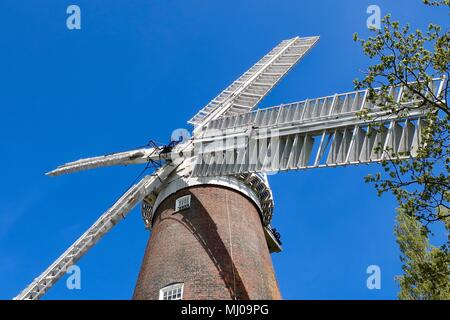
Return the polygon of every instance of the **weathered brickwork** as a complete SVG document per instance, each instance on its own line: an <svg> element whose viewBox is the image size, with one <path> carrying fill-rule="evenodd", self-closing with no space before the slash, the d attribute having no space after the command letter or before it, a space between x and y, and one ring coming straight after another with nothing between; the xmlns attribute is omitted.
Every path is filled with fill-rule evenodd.
<svg viewBox="0 0 450 320"><path fill-rule="evenodd" d="M254 203L238 192L224 187L209 185L200 185L181 190L165 199L157 210L150 239L148 243L133 298L138 299L159 299L159 289L170 284L180 282L184 282L184 299L277 299L281 298L263 231L258 210ZM191 208L175 212L175 200L179 197L191 193Z"/></svg>

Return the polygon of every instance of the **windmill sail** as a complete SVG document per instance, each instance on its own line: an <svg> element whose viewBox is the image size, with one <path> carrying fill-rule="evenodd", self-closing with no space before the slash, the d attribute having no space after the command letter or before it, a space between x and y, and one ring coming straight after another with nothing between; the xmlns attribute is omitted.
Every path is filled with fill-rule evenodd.
<svg viewBox="0 0 450 320"><path fill-rule="evenodd" d="M115 204L109 209L69 248L47 269L38 277L24 290L13 299L18 300L34 300L38 299L48 291L53 285L57 281L62 277L70 266L74 264L90 249L109 231L131 211L135 205L141 201L150 193L160 187L163 181L177 166L181 162L181 158L171 163L166 164L153 174L146 176L132 187L117 200Z"/></svg>
<svg viewBox="0 0 450 320"><path fill-rule="evenodd" d="M187 122L195 126L194 132L201 128L210 121L221 117L245 113L253 109L294 65L315 45L320 37L307 37L303 38L295 37L295 38L283 41L278 45L223 91L203 108L192 118Z"/></svg>
<svg viewBox="0 0 450 320"><path fill-rule="evenodd" d="M116 165L122 165L146 163L150 160L158 160L160 157L161 148L142 148L129 151L122 152L106 155L82 159L64 164L59 166L55 169L47 173L47 175L54 176L71 173L91 169Z"/></svg>
<svg viewBox="0 0 450 320"><path fill-rule="evenodd" d="M71 162L61 165L46 174L50 176L55 176L87 170L102 167L120 165L141 164L153 161L166 161L180 158L185 150L191 148L191 142L189 139L188 141L179 143L174 146L148 147L122 152L114 153L107 155L86 158Z"/></svg>
<svg viewBox="0 0 450 320"><path fill-rule="evenodd" d="M389 114L380 107L372 104L367 100L368 90L363 90L283 105L218 119L212 121L194 143L196 157L193 172L193 176L231 175L254 172L274 172L282 170L303 169L365 163L392 158L407 158L416 155L421 141L421 134L427 110L420 108L410 108L408 113L396 115ZM405 105L414 106L422 102L410 96L404 96L401 87L394 87L390 92ZM361 118L358 114L364 107L369 109L372 120ZM377 124L380 129L374 130L370 124ZM437 91L442 85L435 85ZM442 81L438 79L433 82Z"/></svg>

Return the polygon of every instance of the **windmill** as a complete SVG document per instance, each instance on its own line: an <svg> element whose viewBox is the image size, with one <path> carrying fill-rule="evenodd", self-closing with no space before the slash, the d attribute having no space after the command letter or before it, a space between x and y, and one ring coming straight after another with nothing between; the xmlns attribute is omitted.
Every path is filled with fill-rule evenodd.
<svg viewBox="0 0 450 320"><path fill-rule="evenodd" d="M421 133L427 112L422 108L409 108L410 112L394 116L368 100L368 90L356 91L281 105L263 109L255 108L267 94L318 41L319 37L296 37L281 42L188 121L193 127L192 137L161 146L155 144L129 151L79 160L62 165L47 174L52 176L114 165L150 164L158 165L154 172L145 176L127 191L72 245L49 267L14 299L39 299L65 274L66 270L78 260L139 203L146 228L152 230L134 294L134 299L281 299L269 253L282 251L279 235L271 225L274 202L266 173L282 171L352 165L381 161L390 157L407 158L415 155L421 142ZM406 106L418 105L420 101L401 86L390 87L392 97ZM442 91L443 79L434 79L429 87L438 97ZM357 116L362 109L367 109L373 120ZM370 123L377 123L381 129L373 130Z"/></svg>

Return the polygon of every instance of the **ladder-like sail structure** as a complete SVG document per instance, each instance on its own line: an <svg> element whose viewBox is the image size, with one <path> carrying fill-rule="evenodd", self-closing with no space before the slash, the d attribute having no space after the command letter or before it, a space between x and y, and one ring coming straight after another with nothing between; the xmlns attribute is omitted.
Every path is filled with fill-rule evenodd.
<svg viewBox="0 0 450 320"><path fill-rule="evenodd" d="M122 152L82 159L64 164L59 166L46 174L50 176L55 176L87 170L101 167L105 167L119 165L140 164L149 162L151 160L159 160L161 157L161 150L164 148L143 148Z"/></svg>
<svg viewBox="0 0 450 320"><path fill-rule="evenodd" d="M13 299L18 300L37 300L47 292L53 285L57 281L64 275L69 267L74 264L106 234L111 229L119 222L140 202L148 195L159 188L162 184L165 178L183 161L179 159L173 162L168 163L162 167L153 174L146 176L132 187L118 199L114 205L99 217L97 221L71 246L48 268L17 296Z"/></svg>
<svg viewBox="0 0 450 320"><path fill-rule="evenodd" d="M262 109L239 115L217 119L210 122L202 134L194 143L196 157L193 176L209 176L232 175L254 172L260 173L366 163L393 158L407 158L416 155L421 142L421 133L427 111L423 108L413 108L422 102L421 98L406 94L402 87L391 87L391 94L408 112L392 115L380 106L374 105L367 100L368 90L357 91L293 103L272 108ZM442 89L442 79L436 79L431 86L436 97L440 95L438 91ZM358 113L364 109L368 109L370 118L362 118ZM379 128L373 129L375 123Z"/></svg>
<svg viewBox="0 0 450 320"><path fill-rule="evenodd" d="M253 109L281 79L318 41L320 37L304 37L306 38L295 37L295 38L283 41L273 49L246 72L223 91L203 108L192 118L187 122L194 125L194 132L203 127L210 121L222 117L245 113Z"/></svg>
<svg viewBox="0 0 450 320"><path fill-rule="evenodd" d="M142 164L154 161L160 164L169 160L180 158L184 151L192 149L191 146L192 142L189 140L173 145L163 146L147 147L135 149L128 151L114 153L95 157L85 158L58 166L56 169L46 173L46 175L55 176L103 167L106 167L118 165Z"/></svg>

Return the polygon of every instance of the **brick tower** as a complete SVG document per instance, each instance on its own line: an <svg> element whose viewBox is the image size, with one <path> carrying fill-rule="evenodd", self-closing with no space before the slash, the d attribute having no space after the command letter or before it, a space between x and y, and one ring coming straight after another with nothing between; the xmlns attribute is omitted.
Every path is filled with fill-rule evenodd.
<svg viewBox="0 0 450 320"><path fill-rule="evenodd" d="M242 300L255 299L281 299L271 260L270 252L282 250L267 224L267 214L273 206L270 190L265 177L253 175L237 178L233 177L207 178L184 178L178 172L166 185L157 197L151 209L143 203L143 214L152 230L147 246L133 297L133 299L232 299ZM177 209L177 199L188 199L183 209Z"/></svg>

